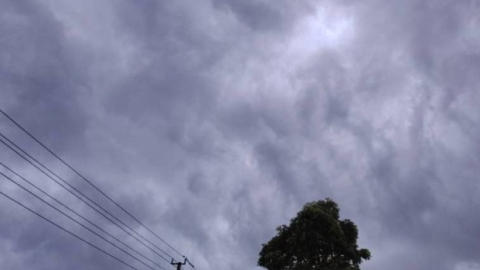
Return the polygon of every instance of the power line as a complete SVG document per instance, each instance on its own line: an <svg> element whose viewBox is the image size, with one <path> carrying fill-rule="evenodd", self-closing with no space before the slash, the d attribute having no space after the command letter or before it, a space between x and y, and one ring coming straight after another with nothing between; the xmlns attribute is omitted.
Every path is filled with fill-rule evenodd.
<svg viewBox="0 0 480 270"><path fill-rule="evenodd" d="M120 220L115 216L87 196L77 189L71 185L61 177L56 174L40 162L26 152L21 148L6 137L0 132L0 136L4 138L23 153L34 161L39 165L49 172L55 176L69 187L81 195L96 206L102 210L121 224L127 228L147 242L171 258L174 258L156 245L144 237L129 226ZM91 208L125 232L145 246L151 250L167 262L169 262L169 260L151 248L139 239L126 230L121 226L89 203L72 191L56 180L50 175L44 171L31 161L17 151L0 138L0 142L5 145L33 166L67 191L86 204Z"/></svg>
<svg viewBox="0 0 480 270"><path fill-rule="evenodd" d="M40 214L28 207L9 196L1 191L0 190L0 194L14 202L20 206L41 218L60 229L76 238L92 247L105 254L134 270L140 270L115 256L101 248L84 239L63 227L52 221Z"/></svg>
<svg viewBox="0 0 480 270"><path fill-rule="evenodd" d="M66 187L61 183L35 164L20 153L15 149L0 138L0 142L2 143L37 169L49 178L73 195L80 200L86 204L95 211L111 222L119 228L139 242L167 262L171 262L170 261L147 245L131 233L107 216L81 197ZM7 140L25 154L54 175L64 183L98 207L116 220L123 225L139 236L147 242L168 256L173 259L174 258L144 237L113 215L92 200L77 189L71 185L62 178L50 170L44 165L27 153L22 149L7 138L0 132L0 136Z"/></svg>
<svg viewBox="0 0 480 270"><path fill-rule="evenodd" d="M164 239L159 236L135 217L128 211L115 201L89 180L56 154L41 142L34 136L24 128L12 118L5 112L0 108L0 112L19 128L51 154L59 160L66 166L69 168L85 181L88 183L104 196L118 207L124 212L137 222L144 228L154 235L157 238L165 244L179 255L185 258L186 257L182 254L172 246L165 241Z"/></svg>
<svg viewBox="0 0 480 270"><path fill-rule="evenodd" d="M156 269L152 267L131 254L102 236L88 227L74 219L70 216L56 207L44 200L40 197L24 187L19 184L11 178L4 174L4 173L0 172L1 175L15 184L30 194L57 211L68 218L76 223L89 231L110 244L123 252L144 265L153 270L155 270ZM165 270L167 270L166 269L158 265L160 267Z"/></svg>
<svg viewBox="0 0 480 270"><path fill-rule="evenodd" d="M49 178L73 195L80 200L86 204L95 211L111 222L119 228L156 254L160 257L167 262L170 262L165 257L154 250L117 223L96 208L91 204L66 187L61 183L55 179L50 175L44 171L31 161L17 151L0 138L0 142L7 146L9 148ZM41 166L50 172L68 186L80 194L109 215L129 229L142 238L147 242L158 249L165 254L171 258L173 258L167 253L144 237L131 228L102 207L93 201L81 192L72 186L62 178L50 170L45 166L7 138L0 132L0 136L7 140L21 151L26 155L32 159Z"/></svg>
<svg viewBox="0 0 480 270"><path fill-rule="evenodd" d="M64 207L77 216L83 220L87 222L96 228L122 244L126 247L150 262L154 264L162 269L167 270L136 250L103 229L91 221L80 214L49 194L13 170L1 162L0 161L0 165L2 166L15 175L26 182L40 192ZM77 221L72 219L72 218L62 211L53 206L49 203L45 201L37 195L32 193L32 192L19 184L11 178L0 172L0 174L18 186L56 210L61 213L88 230L110 243L110 242L84 226Z"/></svg>

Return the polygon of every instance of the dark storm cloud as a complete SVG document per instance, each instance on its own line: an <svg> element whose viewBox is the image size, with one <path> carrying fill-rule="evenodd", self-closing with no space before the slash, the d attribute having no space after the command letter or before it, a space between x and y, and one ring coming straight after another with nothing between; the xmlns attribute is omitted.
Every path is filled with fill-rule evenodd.
<svg viewBox="0 0 480 270"><path fill-rule="evenodd" d="M74 58L69 48L65 47L62 25L53 18L53 14L47 9L35 1L21 1L2 1L0 14L2 23L0 30L1 34L0 74L2 82L2 91L7 99L2 101L2 107L8 110L20 121L30 127L48 143L55 142L61 145L58 149L82 138L81 134L85 126L84 114L77 98L82 94L81 78L83 74L75 65ZM55 128L56 133L48 132L49 128ZM34 119L29 115L37 115Z"/></svg>
<svg viewBox="0 0 480 270"><path fill-rule="evenodd" d="M283 149L277 145L273 145L270 143L263 142L255 146L255 155L259 162L259 166L261 167L277 181L281 185L283 190L288 194L296 194L297 196L301 196L301 192L298 191L295 185L296 180L290 168L293 162L293 158L289 156L289 149Z"/></svg>
<svg viewBox="0 0 480 270"><path fill-rule="evenodd" d="M47 144L67 157L76 167L191 259L201 269L213 268L254 269L259 249L275 232L275 227L288 222L305 202L329 196L339 202L343 215L359 224L361 246L371 249L374 257L362 269L441 269L464 270L460 267L480 262L478 241L480 220L474 214L480 205L478 179L480 164L478 74L480 70L478 4L473 1L343 1L334 3L245 1L216 0L209 3L149 1L89 1L44 3L0 0L0 54L1 106ZM2 267L10 269L38 268L43 269L118 269L118 264L26 214L2 203L1 214L12 218L2 219L0 252L12 255L0 259ZM87 185L43 153L41 159L60 171L65 178L125 218ZM113 226L54 186L46 183L46 188L105 227ZM45 179L2 149L2 159L42 184ZM4 121L0 128L37 154L42 153ZM2 182L1 186L27 202L34 202Z"/></svg>
<svg viewBox="0 0 480 270"><path fill-rule="evenodd" d="M462 224L478 224L476 218L466 215L461 218L451 218L452 210L449 206L453 201L472 211L479 205L468 190L472 188L478 191L478 187L461 188L467 183L475 183L476 177L466 172L476 170L453 160L465 155L470 156L469 164L478 164L478 158L474 153L479 145L460 127L462 121L472 121L471 117L479 113L468 104L478 103L478 94L472 88L476 84L468 74L478 68L467 61L458 61L466 54L476 58L471 51L464 50L474 39L466 34L475 22L472 17L478 7L470 2L446 2L437 5L432 2L411 1L400 4L385 4L383 13L372 13L372 9L366 9L365 15L369 17L359 35L365 33L365 42L380 41L369 47L362 47L360 54L377 58L377 62L385 71L376 72L376 78L387 78L390 51L381 51L388 48L392 51L401 51L405 58L399 58L401 62L413 63L409 71L422 82L412 89L413 104L403 104L403 106L412 106L409 126L406 135L397 134L395 141L389 144L389 156L370 156L376 166L373 177L384 187L377 192L386 194L379 198L382 205L381 215L385 226L396 236L400 235L405 239L412 237L411 252L430 252L426 250L436 250L440 253L445 253L443 269L450 269L461 260L470 261L478 261L478 257L462 256L455 252L465 246L475 246L475 233L471 231L463 237L455 233L462 231ZM464 142L471 150L464 148L460 155L456 146L446 151L444 143L449 132L459 132L457 139L446 139L451 143ZM389 92L389 80L377 85L380 91ZM464 239L461 243L452 239L450 235L455 235ZM462 120L451 118L450 114L462 114ZM451 191L452 185L461 191L454 196ZM462 96L470 96L473 100L461 102ZM474 127L479 122L476 118L469 126ZM408 266L413 269L422 269L421 265ZM458 81L471 81L463 85ZM408 145L400 144L405 140ZM455 100L459 101L455 107Z"/></svg>
<svg viewBox="0 0 480 270"><path fill-rule="evenodd" d="M243 23L253 30L266 31L281 31L292 26L292 24L297 18L305 13L312 11L313 4L308 1L303 1L299 3L294 3L287 1L282 1L275 4L270 3L267 1L250 0L246 1L228 0L213 0L214 6L215 6L221 9L230 11Z"/></svg>

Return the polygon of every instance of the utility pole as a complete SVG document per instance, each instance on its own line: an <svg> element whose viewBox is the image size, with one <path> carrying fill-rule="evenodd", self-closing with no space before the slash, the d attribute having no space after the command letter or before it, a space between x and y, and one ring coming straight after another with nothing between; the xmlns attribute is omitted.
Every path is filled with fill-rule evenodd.
<svg viewBox="0 0 480 270"><path fill-rule="evenodd" d="M186 257L184 257L184 261L183 263L179 262L175 262L173 258L172 259L171 264L177 267L177 270L181 270L181 267L187 263L188 261L188 264L194 268L194 267Z"/></svg>

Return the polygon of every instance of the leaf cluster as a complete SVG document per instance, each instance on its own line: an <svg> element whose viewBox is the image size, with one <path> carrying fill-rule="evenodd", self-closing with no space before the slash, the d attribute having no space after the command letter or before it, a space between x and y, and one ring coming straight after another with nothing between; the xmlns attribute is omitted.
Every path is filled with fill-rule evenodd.
<svg viewBox="0 0 480 270"><path fill-rule="evenodd" d="M306 204L296 217L292 219L289 226L284 225L277 227L277 235L272 238L268 243L263 245L258 262L258 265L270 270L360 270L359 266L362 260L367 260L371 257L370 252L366 249L359 249L357 245L358 230L355 224L351 221L347 219L343 220L339 220L339 209L337 204L333 200L327 199Z"/></svg>

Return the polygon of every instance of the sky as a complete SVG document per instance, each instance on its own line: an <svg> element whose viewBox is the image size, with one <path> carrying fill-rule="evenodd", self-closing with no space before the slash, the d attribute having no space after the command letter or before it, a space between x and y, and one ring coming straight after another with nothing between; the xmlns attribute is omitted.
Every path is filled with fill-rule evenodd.
<svg viewBox="0 0 480 270"><path fill-rule="evenodd" d="M473 0L413 0L395 1L373 0L300 1L234 0L70 0L0 0L0 108L194 263L197 269L256 270L259 250L275 233L275 227L289 222L305 203L330 197L339 204L341 217L353 220L359 228L359 246L371 250L372 259L363 263L362 270L480 270L480 90L480 2ZM0 269L129 269L1 196L0 201ZM171 255L176 254L123 213L0 114L0 132L160 246ZM0 161L149 256L149 252L1 144ZM148 269L52 210L2 177L0 190L140 269ZM173 269L166 261L158 260L164 268Z"/></svg>

